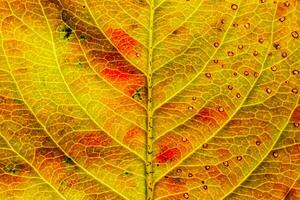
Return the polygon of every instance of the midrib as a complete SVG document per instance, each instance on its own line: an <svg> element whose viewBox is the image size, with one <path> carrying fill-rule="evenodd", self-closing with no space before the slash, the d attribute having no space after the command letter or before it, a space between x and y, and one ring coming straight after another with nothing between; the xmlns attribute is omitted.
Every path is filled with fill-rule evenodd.
<svg viewBox="0 0 300 200"><path fill-rule="evenodd" d="M149 28L148 55L148 59L147 63L148 67L147 74L147 91L148 89L147 98L147 139L146 144L147 142L146 157L146 182L147 200L153 200L153 193L154 189L153 180L153 169L152 165L153 151L153 118L152 91L152 64L153 42L153 34L154 4L154 0L149 0L150 9L149 24Z"/></svg>

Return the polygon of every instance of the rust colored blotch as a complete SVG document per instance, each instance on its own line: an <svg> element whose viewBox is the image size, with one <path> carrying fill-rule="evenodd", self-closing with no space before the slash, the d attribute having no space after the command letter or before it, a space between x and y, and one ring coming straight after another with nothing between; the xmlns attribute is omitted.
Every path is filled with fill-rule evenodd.
<svg viewBox="0 0 300 200"><path fill-rule="evenodd" d="M298 106L294 111L291 120L292 118L293 123L294 122L300 123L300 106Z"/></svg>
<svg viewBox="0 0 300 200"><path fill-rule="evenodd" d="M157 155L155 159L156 159L158 163L165 163L169 161L172 161L179 158L181 153L180 154L180 150L177 148L170 148L172 149L167 149L162 152L158 155Z"/></svg>
<svg viewBox="0 0 300 200"><path fill-rule="evenodd" d="M129 78L129 74L121 71L119 69L115 69L105 68L106 69L102 70L101 74L111 80L122 81L127 81Z"/></svg>
<svg viewBox="0 0 300 200"><path fill-rule="evenodd" d="M110 28L107 31L107 32L110 37L112 41L121 52L122 53L126 55L136 55L137 51L136 53L134 49L138 44L138 42L134 39L127 33L123 30L119 28L116 29Z"/></svg>
<svg viewBox="0 0 300 200"><path fill-rule="evenodd" d="M288 9L289 8L285 6L284 3L281 2L279 3L278 4L276 12L276 16L280 17L286 14L287 14Z"/></svg>
<svg viewBox="0 0 300 200"><path fill-rule="evenodd" d="M214 109L208 108L202 108L204 109L200 110L198 114L193 117L193 119L211 127L214 128L217 126L218 122L222 121L227 118L227 114L226 114L225 110L222 112L217 112L219 111Z"/></svg>

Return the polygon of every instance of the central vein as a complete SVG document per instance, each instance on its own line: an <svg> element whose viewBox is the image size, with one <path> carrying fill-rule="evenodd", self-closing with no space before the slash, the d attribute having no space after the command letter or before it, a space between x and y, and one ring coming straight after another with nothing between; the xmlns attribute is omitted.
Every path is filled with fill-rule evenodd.
<svg viewBox="0 0 300 200"><path fill-rule="evenodd" d="M147 141L146 164L146 181L147 200L152 200L153 198L153 192L154 188L153 181L153 169L152 165L153 149L153 118L152 91L152 67L153 39L153 33L154 5L154 0L150 0L150 11L149 24L150 28L149 28L148 55L148 63L147 61L148 68L147 73L148 71L147 78L147 92L148 90L147 97Z"/></svg>

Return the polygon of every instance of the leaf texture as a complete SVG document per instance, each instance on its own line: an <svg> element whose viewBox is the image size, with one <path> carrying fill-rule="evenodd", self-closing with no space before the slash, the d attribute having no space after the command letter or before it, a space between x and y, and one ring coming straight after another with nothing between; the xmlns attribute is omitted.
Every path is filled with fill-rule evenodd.
<svg viewBox="0 0 300 200"><path fill-rule="evenodd" d="M300 198L300 90L300 4L298 0L279 1L261 0L160 0L0 0L0 189L0 200L36 200L40 199L55 200L103 200L176 200L180 199L223 200L296 200Z"/></svg>

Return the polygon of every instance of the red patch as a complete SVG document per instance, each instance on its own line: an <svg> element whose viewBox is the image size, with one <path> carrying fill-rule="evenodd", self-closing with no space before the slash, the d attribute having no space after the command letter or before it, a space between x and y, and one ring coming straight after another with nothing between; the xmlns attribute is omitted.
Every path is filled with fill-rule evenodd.
<svg viewBox="0 0 300 200"><path fill-rule="evenodd" d="M280 2L277 7L276 14L277 18L278 17L284 16L287 12L287 8L289 8L285 6L284 3L282 3Z"/></svg>
<svg viewBox="0 0 300 200"><path fill-rule="evenodd" d="M121 53L123 53L126 55L135 55L136 53L134 49L138 44L139 43L123 30L119 28L117 29L109 28L107 31L108 35L109 35L113 43L114 43Z"/></svg>
<svg viewBox="0 0 300 200"><path fill-rule="evenodd" d="M300 123L300 106L298 106L294 111L292 117L292 121L295 122L296 122Z"/></svg>
<svg viewBox="0 0 300 200"><path fill-rule="evenodd" d="M122 81L127 80L129 79L129 75L128 74L123 72L118 69L113 69L105 68L101 73L101 74L109 79L118 81Z"/></svg>
<svg viewBox="0 0 300 200"><path fill-rule="evenodd" d="M146 81L144 75L139 71L132 66L126 61L124 59L120 54L116 53L107 53L99 52L95 55L94 59L97 63L101 62L105 62L105 66L100 69L102 77L117 85L130 96L134 95L138 89L140 89L144 87Z"/></svg>
<svg viewBox="0 0 300 200"><path fill-rule="evenodd" d="M209 108L204 108L200 110L197 115L194 116L193 119L202 123L209 126L210 127L215 128L219 123L221 121L225 120L227 117L227 115L225 111L221 112L218 112L220 111Z"/></svg>
<svg viewBox="0 0 300 200"><path fill-rule="evenodd" d="M176 159L179 159L181 154L180 150L177 148L165 149L168 147L163 147L162 150L163 152L158 155L157 155L155 159L156 159L158 163L165 163L169 161L172 161Z"/></svg>

